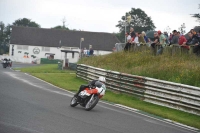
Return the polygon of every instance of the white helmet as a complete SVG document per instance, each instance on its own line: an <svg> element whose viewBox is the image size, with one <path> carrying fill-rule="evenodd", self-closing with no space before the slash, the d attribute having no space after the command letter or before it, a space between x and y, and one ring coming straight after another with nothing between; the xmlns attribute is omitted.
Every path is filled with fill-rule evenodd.
<svg viewBox="0 0 200 133"><path fill-rule="evenodd" d="M106 81L105 77L101 76L100 76L98 80L105 83Z"/></svg>

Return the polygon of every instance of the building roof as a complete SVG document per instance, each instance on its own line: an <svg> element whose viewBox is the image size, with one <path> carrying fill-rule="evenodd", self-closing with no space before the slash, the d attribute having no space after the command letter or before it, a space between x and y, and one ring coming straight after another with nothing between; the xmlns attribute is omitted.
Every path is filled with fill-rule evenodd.
<svg viewBox="0 0 200 133"><path fill-rule="evenodd" d="M96 32L76 31L59 30L55 29L34 28L32 27L14 27L13 25L12 30L11 39L10 43L13 44L23 45L36 46L56 47L64 46L67 47L80 47L80 39L84 37L84 41L81 44L81 48L87 47L86 48L88 49L90 44L94 50L98 50L111 51L115 45L115 44L120 42L114 34L110 33Z"/></svg>

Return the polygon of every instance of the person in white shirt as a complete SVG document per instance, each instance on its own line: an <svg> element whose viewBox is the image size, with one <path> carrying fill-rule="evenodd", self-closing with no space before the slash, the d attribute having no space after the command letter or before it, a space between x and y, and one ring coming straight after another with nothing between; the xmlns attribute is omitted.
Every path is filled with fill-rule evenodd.
<svg viewBox="0 0 200 133"><path fill-rule="evenodd" d="M86 55L87 57L87 49L85 47L83 51L85 57Z"/></svg>
<svg viewBox="0 0 200 133"><path fill-rule="evenodd" d="M136 36L133 42L134 43L138 44L139 42L138 33L136 33Z"/></svg>
<svg viewBox="0 0 200 133"><path fill-rule="evenodd" d="M126 51L130 50L131 42L132 39L131 38L130 33L126 32L128 33L125 34L127 38L127 42L125 48L124 46L124 51Z"/></svg>
<svg viewBox="0 0 200 133"><path fill-rule="evenodd" d="M130 44L131 38L131 37L129 33L128 32L126 33L127 37L127 42L129 42Z"/></svg>
<svg viewBox="0 0 200 133"><path fill-rule="evenodd" d="M136 31L135 35L137 36L133 39L135 40L131 43L136 44L135 46L138 45L136 46L140 46L139 41L139 35Z"/></svg>

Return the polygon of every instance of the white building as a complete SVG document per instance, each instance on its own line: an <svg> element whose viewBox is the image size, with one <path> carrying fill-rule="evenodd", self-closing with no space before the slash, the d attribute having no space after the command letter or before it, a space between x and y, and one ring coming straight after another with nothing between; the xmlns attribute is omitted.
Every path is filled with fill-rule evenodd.
<svg viewBox="0 0 200 133"><path fill-rule="evenodd" d="M12 27L12 31L10 44L9 55L13 61L24 62L31 63L33 60L42 58L46 58L49 56L53 57L55 59L64 59L66 55L70 62L77 62L79 58L80 48L84 48L89 49L89 47L92 47L95 55L102 55L111 53L113 48L115 45L115 43L119 43L119 41L114 34L108 33L91 32L79 31L72 31L52 29L35 28L25 27ZM76 52L73 59L71 53L68 53L67 55L60 50L76 51ZM82 41L81 38L85 38Z"/></svg>

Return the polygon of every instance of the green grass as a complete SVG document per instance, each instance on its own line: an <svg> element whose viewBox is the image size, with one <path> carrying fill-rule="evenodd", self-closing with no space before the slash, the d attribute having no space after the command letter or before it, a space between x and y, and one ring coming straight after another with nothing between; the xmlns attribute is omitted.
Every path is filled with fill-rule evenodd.
<svg viewBox="0 0 200 133"><path fill-rule="evenodd" d="M103 98L103 100L119 104L121 104L141 110L157 116L159 116L164 118L173 120L187 125L195 127L200 129L200 116L188 113L173 109L149 103L141 100L137 98L130 95L119 93L114 92L107 89L106 94ZM77 91L80 85L83 84L87 84L87 82L81 79L76 77L75 71L71 71L67 70L63 71L55 70L57 69L56 65L42 65L44 66L40 66L25 68L16 68L24 72L32 74L32 75L44 80L57 86L67 90L73 91Z"/></svg>
<svg viewBox="0 0 200 133"><path fill-rule="evenodd" d="M32 75L44 80L57 86L70 91L77 91L81 84L87 84L87 82L79 78L76 78L76 74L75 72L73 73L31 73Z"/></svg>
<svg viewBox="0 0 200 133"><path fill-rule="evenodd" d="M78 62L80 63L100 68L126 73L148 77L165 80L194 86L200 87L200 72L199 74L200 67L200 58L195 56L196 55L178 55L178 54L173 56L169 55L170 54L166 52L165 54L158 56L154 56L149 52L151 51L144 51L140 52L121 52L113 53L108 55L100 56L96 56L88 58L84 58L80 61Z"/></svg>
<svg viewBox="0 0 200 133"><path fill-rule="evenodd" d="M200 129L200 116L192 114L177 110L161 106L149 103L141 100L132 96L125 94L121 94L115 93L111 91L108 90L106 93L105 97L102 99L104 100L115 103L124 105L138 109L149 113L154 115L162 117L166 119L168 119L191 126L195 127Z"/></svg>
<svg viewBox="0 0 200 133"><path fill-rule="evenodd" d="M30 67L22 68L15 68L18 69L24 72L29 73L66 73L75 72L73 71L69 71L71 70L66 71L58 70L58 66L55 64L48 64L44 65Z"/></svg>

